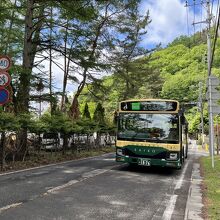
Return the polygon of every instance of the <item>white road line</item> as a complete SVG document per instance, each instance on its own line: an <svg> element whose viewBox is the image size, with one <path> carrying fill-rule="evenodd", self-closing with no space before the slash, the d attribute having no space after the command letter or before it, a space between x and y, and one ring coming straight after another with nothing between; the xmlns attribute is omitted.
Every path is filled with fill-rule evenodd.
<svg viewBox="0 0 220 220"><path fill-rule="evenodd" d="M170 220L172 216L176 203L176 202L178 195L175 195L175 194L171 196L169 202L167 203L168 205L165 210L162 217L163 220ZM181 175L179 179L178 179L174 188L174 190L180 189L182 186L185 174L189 164L188 160L187 163L185 165Z"/></svg>
<svg viewBox="0 0 220 220"><path fill-rule="evenodd" d="M162 219L165 220L170 220L174 210L176 202L178 196L176 195L172 195L169 201L169 204L166 208L163 214Z"/></svg>
<svg viewBox="0 0 220 220"><path fill-rule="evenodd" d="M0 207L0 214L4 211L5 211L11 208L14 208L22 204L22 202L18 203L16 203L2 207L1 209Z"/></svg>
<svg viewBox="0 0 220 220"><path fill-rule="evenodd" d="M45 165L40 166L36 167L29 168L21 170L14 171L0 174L0 176L3 176L13 174L29 171L37 169L45 168L58 165L66 164L77 161L84 161L82 160L97 158L105 156L112 154L113 153L106 153L106 154L95 156L84 158L72 160L56 163Z"/></svg>
<svg viewBox="0 0 220 220"><path fill-rule="evenodd" d="M71 180L65 184L55 187L51 188L45 193L42 195L48 195L50 193L55 193L60 190L73 185L79 182L81 182L85 180L99 175L111 170L111 169L122 166L123 165L117 165L113 166L107 168L109 169L96 169L89 172L84 173L82 174L80 179L76 180Z"/></svg>
<svg viewBox="0 0 220 220"><path fill-rule="evenodd" d="M75 184L79 182L78 180L72 180L67 183L53 188L48 190L47 193L43 194L46 195L49 193L55 193L60 190L64 188L68 187Z"/></svg>
<svg viewBox="0 0 220 220"><path fill-rule="evenodd" d="M47 192L43 194L46 195L50 193L55 193L60 190L73 185L79 182L81 182L85 180L96 176L104 173L110 170L104 169L95 169L97 170L93 170L89 172L87 172L81 175L81 178L78 180L72 180L65 184L52 188L48 190L47 191Z"/></svg>
<svg viewBox="0 0 220 220"><path fill-rule="evenodd" d="M187 162L184 166L184 168L180 177L178 180L174 189L176 190L181 188L181 185L182 187L184 177L189 164L188 160Z"/></svg>

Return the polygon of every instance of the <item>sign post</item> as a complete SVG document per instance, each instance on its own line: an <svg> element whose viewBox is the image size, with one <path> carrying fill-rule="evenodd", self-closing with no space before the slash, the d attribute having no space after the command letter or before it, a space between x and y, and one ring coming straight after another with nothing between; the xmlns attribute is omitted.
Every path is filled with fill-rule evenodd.
<svg viewBox="0 0 220 220"><path fill-rule="evenodd" d="M8 71L11 66L11 59L7 56L1 56L0 54L0 106L4 105L5 104L9 101L10 94L8 90L4 87L6 87L10 84L11 80L11 78L7 71ZM1 162L0 160L1 166L1 170L3 170L4 164L4 149L5 135L5 131L2 131L1 134L0 152ZM3 109L4 111L4 106Z"/></svg>
<svg viewBox="0 0 220 220"><path fill-rule="evenodd" d="M11 66L11 59L7 56L3 55L2 57L0 54L0 106L4 105L5 104L9 101L10 94L8 90L4 87L6 87L10 84L11 80L11 78L8 72L7 72Z"/></svg>

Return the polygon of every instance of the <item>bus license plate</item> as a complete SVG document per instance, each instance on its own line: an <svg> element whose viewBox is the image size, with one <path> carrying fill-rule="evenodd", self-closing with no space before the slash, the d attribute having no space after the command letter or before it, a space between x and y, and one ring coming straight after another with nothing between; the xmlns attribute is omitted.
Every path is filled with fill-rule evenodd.
<svg viewBox="0 0 220 220"><path fill-rule="evenodd" d="M139 159L138 161L138 165L147 166L151 166L150 160L148 159Z"/></svg>

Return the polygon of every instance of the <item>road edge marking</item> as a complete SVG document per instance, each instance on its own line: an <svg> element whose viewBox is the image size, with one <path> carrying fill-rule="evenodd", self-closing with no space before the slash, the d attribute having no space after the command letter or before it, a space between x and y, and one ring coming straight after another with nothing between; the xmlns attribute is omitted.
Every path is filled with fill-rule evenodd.
<svg viewBox="0 0 220 220"><path fill-rule="evenodd" d="M47 164L49 165L43 165L36 167L29 168L21 170L13 171L11 172L1 173L0 176L4 176L12 174L24 172L32 170L44 168L58 165L66 164L76 161L83 161L83 160L96 158L109 155L112 154L114 154L114 152L110 153L108 153L96 156L86 157L88 158L82 158L74 160L70 160L57 163Z"/></svg>
<svg viewBox="0 0 220 220"><path fill-rule="evenodd" d="M176 203L178 196L179 195L173 194L170 198L168 202L167 201L168 206L166 207L162 217L163 220L170 220L174 211ZM184 177L189 164L189 161L186 161L188 162L184 164L184 167L181 174L179 178L176 182L174 189L173 193L176 190L180 189L182 186Z"/></svg>
<svg viewBox="0 0 220 220"><path fill-rule="evenodd" d="M176 185L175 186L174 190L177 190L181 188L183 183L184 177L189 164L189 162L188 160L186 164L184 164L184 167L180 177L177 181Z"/></svg>
<svg viewBox="0 0 220 220"><path fill-rule="evenodd" d="M22 204L23 204L21 201L20 203L16 203L5 206L0 208L0 214L5 211L11 208L14 208L21 205Z"/></svg>

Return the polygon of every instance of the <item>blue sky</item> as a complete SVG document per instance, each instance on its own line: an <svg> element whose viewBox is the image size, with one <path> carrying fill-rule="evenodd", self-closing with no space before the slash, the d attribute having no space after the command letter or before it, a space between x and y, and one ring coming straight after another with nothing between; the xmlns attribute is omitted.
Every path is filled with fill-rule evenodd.
<svg viewBox="0 0 220 220"><path fill-rule="evenodd" d="M187 22L187 16L188 18L188 26L190 30L190 34L194 34L194 28L192 24L194 21L197 22L203 20L205 20L206 14L205 4L201 5L201 0L196 0L195 3L199 5L194 5L194 0L189 0L188 2L191 7L185 8L186 2L185 0L141 0L140 10L142 14L146 13L149 9L150 17L152 21L148 28L147 27L148 32L144 38L143 37L142 45L147 48L152 48L156 45L160 43L164 46L173 41L177 37L181 35L188 35ZM213 9L212 11L213 15L216 15L216 8L217 0L214 0ZM206 26L204 24L200 25L200 24L195 26L195 32Z"/></svg>

